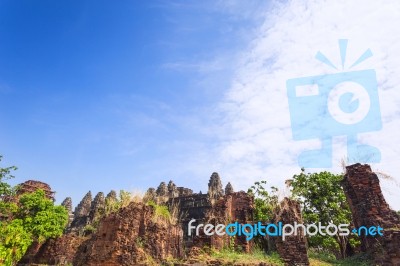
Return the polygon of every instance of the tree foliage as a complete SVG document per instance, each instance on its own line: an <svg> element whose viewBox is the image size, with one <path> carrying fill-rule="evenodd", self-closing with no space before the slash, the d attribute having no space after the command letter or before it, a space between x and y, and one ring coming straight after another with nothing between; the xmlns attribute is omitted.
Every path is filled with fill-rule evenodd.
<svg viewBox="0 0 400 266"><path fill-rule="evenodd" d="M255 182L253 186L248 189L248 193L254 195L255 210L254 217L256 221L266 222L271 220L273 217L273 212L278 203L278 198L277 193L278 189L275 187L271 187L270 193L266 188L267 181L264 180L259 182Z"/></svg>
<svg viewBox="0 0 400 266"><path fill-rule="evenodd" d="M259 221L263 223L269 223L273 220L274 210L278 203L278 194L277 196L278 189L275 187L271 187L269 192L266 187L267 181L264 180L259 182L255 182L254 185L249 188L248 191L249 194L254 196L254 206L255 204L254 213L254 217L255 221ZM262 249L266 251L270 251L273 249L273 245L266 236L256 236L254 239L257 245Z"/></svg>
<svg viewBox="0 0 400 266"><path fill-rule="evenodd" d="M0 222L0 265L13 265L22 258L28 248L32 242L32 235L24 228L22 219L15 219L9 222Z"/></svg>
<svg viewBox="0 0 400 266"><path fill-rule="evenodd" d="M49 238L57 237L61 235L68 221L68 214L66 209L61 206L55 206L52 200L47 198L43 190L38 190L32 193L28 193L20 195L16 195L17 187L11 187L6 181L13 177L10 172L17 169L14 167L0 168L0 265L15 265L22 257L33 241L42 242Z"/></svg>
<svg viewBox="0 0 400 266"><path fill-rule="evenodd" d="M34 192L22 195L19 200L19 207L15 215L15 218L22 219L24 227L27 231L31 233L35 240L42 242L49 238L54 238L62 235L64 229L68 221L68 214L66 209L62 206L55 206L53 202L45 196L44 190L38 190Z"/></svg>
<svg viewBox="0 0 400 266"><path fill-rule="evenodd" d="M336 225L341 224L351 224L351 212L344 193L340 183L344 175L336 175L329 172L311 173L306 174L303 168L301 173L294 176L291 184L293 197L301 203L303 219L305 223L309 224L321 222L321 224L326 225L332 223ZM309 238L309 242L310 246L321 247L332 250L339 250L343 258L347 252L349 240L348 236L323 236L318 234Z"/></svg>
<svg viewBox="0 0 400 266"><path fill-rule="evenodd" d="M128 206L131 201L132 197L132 194L129 192L124 190L120 190L119 193L119 197L114 197L106 198L105 201L105 215L109 215L109 214L117 211L121 208Z"/></svg>

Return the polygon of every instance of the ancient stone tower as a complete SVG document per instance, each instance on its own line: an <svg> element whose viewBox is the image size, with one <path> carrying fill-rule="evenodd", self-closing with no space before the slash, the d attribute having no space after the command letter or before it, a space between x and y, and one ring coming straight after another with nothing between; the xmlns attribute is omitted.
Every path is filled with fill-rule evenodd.
<svg viewBox="0 0 400 266"><path fill-rule="evenodd" d="M105 212L105 199L104 194L103 192L99 192L95 197L92 203L91 202L91 206L89 214L89 218L90 222L93 222L100 219L100 218Z"/></svg>
<svg viewBox="0 0 400 266"><path fill-rule="evenodd" d="M46 197L54 201L54 198L55 192L51 190L51 187L47 184L46 183L34 180L29 180L22 183L18 185L17 193L16 191L17 196L21 195L25 193L31 193L41 189L44 191Z"/></svg>
<svg viewBox="0 0 400 266"><path fill-rule="evenodd" d="M307 241L304 232L300 232L296 235L287 236L285 240L280 237L275 237L275 242L277 251L285 263L285 265L309 265L309 261L307 253ZM275 223L280 222L284 224L293 224L295 221L299 224L303 224L303 220L301 215L301 211L300 204L296 201L288 198L284 198L275 211L274 217L273 219Z"/></svg>
<svg viewBox="0 0 400 266"><path fill-rule="evenodd" d="M349 204L353 219L354 226L358 229L361 225L366 227L375 226L379 226L383 228L383 236L376 235L374 236L370 235L368 236L364 235L360 236L362 244L362 250L370 253L378 265L400 265L400 217L395 211L391 210L389 206L386 202L381 190L378 176L372 171L370 166L357 163L346 167L346 173L342 185Z"/></svg>
<svg viewBox="0 0 400 266"><path fill-rule="evenodd" d="M228 195L234 192L233 186L232 186L230 182L229 181L225 188L225 195Z"/></svg>
<svg viewBox="0 0 400 266"><path fill-rule="evenodd" d="M68 198L65 198L63 202L60 204L65 207L68 213L69 218L68 223L69 226L72 221L74 216L72 210L72 201L71 197L66 197Z"/></svg>
<svg viewBox="0 0 400 266"><path fill-rule="evenodd" d="M218 199L224 195L224 190L223 192L221 180L218 173L214 172L211 176L208 185L208 196L211 202L211 204L214 204Z"/></svg>

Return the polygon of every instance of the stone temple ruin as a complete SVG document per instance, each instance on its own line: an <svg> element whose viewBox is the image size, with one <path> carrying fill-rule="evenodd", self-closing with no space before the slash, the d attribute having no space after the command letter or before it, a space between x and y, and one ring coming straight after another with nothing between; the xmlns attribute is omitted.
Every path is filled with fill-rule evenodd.
<svg viewBox="0 0 400 266"><path fill-rule="evenodd" d="M234 192L232 185L228 183L224 191L219 174L215 172L211 176L208 185L208 190L206 194L201 193L195 193L190 189L176 186L171 180L167 185L163 182L159 185L157 189L149 188L145 196L145 200L151 200L158 203L165 203L169 208L169 210L176 214L182 226L184 243L186 248L197 247L202 247L205 245L212 247L221 248L228 245L229 239L215 236L209 237L204 235L198 236L188 235L188 222L193 219L197 220L193 225L209 223L214 224L227 224L231 222L247 223L252 221L253 215L253 198L244 192ZM234 245L245 251L250 251L250 242L245 241L245 236L240 236L236 238Z"/></svg>
<svg viewBox="0 0 400 266"><path fill-rule="evenodd" d="M254 206L253 197L244 192L234 192L233 187L229 182L224 190L218 173L213 173L210 178L207 193L195 193L190 189L182 187L177 187L171 180L168 184L161 182L157 189L149 188L144 197L144 201L150 201L168 206L169 211L179 222L176 226L169 221L161 222L155 222L153 218L154 209L142 203L133 203L105 217L107 202L117 202L117 195L115 191L109 192L105 198L101 191L93 199L90 190L72 212L72 198L66 198L62 203L69 213L69 223L64 235L57 239L50 239L42 245L33 245L19 264L39 263L85 265L134 265L147 256L142 246L146 244L146 250L151 256L159 261L171 256L182 258L192 248L203 248L205 245L219 249L233 244L236 248L249 252L253 242L246 241L245 236L238 236L233 243L229 240L228 236L206 236L202 231L200 236L188 236L187 225L191 219L196 219L196 223L226 224L231 222L252 223Z"/></svg>
<svg viewBox="0 0 400 266"><path fill-rule="evenodd" d="M342 183L343 188L350 206L355 227L366 226L381 226L384 231L383 236L378 237L374 236L361 236L361 248L364 252L368 252L378 265L400 265L400 217L395 211L391 210L389 206L386 202L382 193L379 183L379 178L371 169L369 165L354 164L350 166L346 167L346 174Z"/></svg>
<svg viewBox="0 0 400 266"><path fill-rule="evenodd" d="M17 192L17 196L22 194L27 193L33 192L39 189L42 189L44 192L47 198L48 198L54 201L55 199L55 192L51 190L50 186L47 184L39 181L33 180L28 180L23 183L19 184L18 187Z"/></svg>
<svg viewBox="0 0 400 266"><path fill-rule="evenodd" d="M232 222L253 223L254 201L253 197L245 192L234 192L232 184L228 183L224 190L218 173L213 173L210 178L207 193L195 193L190 189L176 186L171 180L167 185L164 181L156 188L149 188L143 199L167 206L171 214L179 223L166 219L155 219L155 208L140 202L132 202L126 207L118 209L107 215L109 203L118 201L116 192L112 191L105 196L101 191L93 199L90 190L72 212L72 198L66 198L62 204L69 211L69 224L63 235L56 239L49 239L44 244L34 243L18 265L44 264L59 265L139 265L148 257L159 263L170 257L185 259L205 246L219 249L233 245L235 249L250 252L253 241L246 241L245 236L236 236L233 241L227 236L206 236L201 230L199 236L188 236L188 222L192 219L196 219L196 223L227 224ZM397 213L390 209L382 194L377 176L368 165L355 164L347 167L342 185L351 209L354 227L378 225L384 228L384 237L361 237L362 250L370 254L376 265L400 265L400 219ZM286 265L309 265L306 236L299 234L295 236L288 236L284 242L278 237L271 241ZM300 207L296 201L285 198L274 211L275 216L271 222L302 223ZM48 197L55 195L48 186L39 185L46 189ZM32 184L30 180L27 187L26 191L32 191Z"/></svg>
<svg viewBox="0 0 400 266"><path fill-rule="evenodd" d="M304 234L300 233L301 234L287 236L284 242L280 237L275 238L275 244L277 251L280 255L283 261L288 265L309 265L309 262L307 252L307 242L306 238ZM292 200L288 198L284 198L275 211L275 214L273 220L282 222L284 224L293 224L295 221L299 224L303 224L303 220L301 214L300 204L296 201Z"/></svg>

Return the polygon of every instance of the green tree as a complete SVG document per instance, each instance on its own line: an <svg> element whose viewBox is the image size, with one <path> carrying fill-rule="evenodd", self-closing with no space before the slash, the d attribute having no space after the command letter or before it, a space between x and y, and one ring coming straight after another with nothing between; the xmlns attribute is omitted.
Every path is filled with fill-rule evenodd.
<svg viewBox="0 0 400 266"><path fill-rule="evenodd" d="M273 213L278 203L278 194L277 196L278 189L275 187L271 187L270 193L266 188L267 181L264 180L259 182L255 182L253 186L248 189L248 193L254 196L254 220L258 222L259 221L265 223L269 223L272 221L274 213ZM273 244L269 242L267 237L260 236L256 236L255 239L256 244L265 251L269 251L273 248Z"/></svg>
<svg viewBox="0 0 400 266"><path fill-rule="evenodd" d="M306 174L303 168L301 173L294 176L291 184L293 197L301 203L303 219L306 224L319 223L325 225L332 223L336 225L341 224L351 224L351 213L344 193L340 183L344 175L336 175L328 172L312 173ZM349 236L341 236L338 234L334 236L323 236L318 234L309 238L309 245L323 247L332 251L339 251L342 258L346 257L346 250L349 251Z"/></svg>
<svg viewBox="0 0 400 266"><path fill-rule="evenodd" d="M13 177L10 172L17 169L14 167L0 168L0 265L15 265L22 257L33 241L42 242L51 237L57 237L61 235L68 221L68 217L67 210L61 206L54 206L54 202L47 198L43 190L38 190L32 193L28 193L17 196L15 193L18 187L13 187L6 182L4 182Z"/></svg>
<svg viewBox="0 0 400 266"><path fill-rule="evenodd" d="M131 201L132 195L130 192L124 190L120 190L119 195L120 208L123 207L124 207L128 206Z"/></svg>
<svg viewBox="0 0 400 266"><path fill-rule="evenodd" d="M0 167L0 221L3 220L7 219L11 216L13 211L15 211L16 207L14 203L7 200L15 195L15 188L8 184L6 181L15 177L10 173L13 171L17 170L17 167L13 166L10 167L6 167L4 168ZM3 157L0 154L0 161L1 163Z"/></svg>
<svg viewBox="0 0 400 266"><path fill-rule="evenodd" d="M68 221L68 214L66 209L62 206L55 206L53 202L45 196L44 190L38 190L34 192L22 195L19 200L19 207L15 215L16 218L22 220L25 229L30 232L36 241L41 242L49 238L54 238L62 235L64 229Z"/></svg>
<svg viewBox="0 0 400 266"><path fill-rule="evenodd" d="M0 265L14 265L21 259L24 254L33 241L32 236L28 231L26 231L23 225L23 221L19 219L15 219L9 222L0 222Z"/></svg>
<svg viewBox="0 0 400 266"><path fill-rule="evenodd" d="M271 187L271 193L266 188L267 181L264 180L259 182L255 182L253 186L248 189L248 193L254 196L255 209L254 218L258 221L264 221L262 222L270 221L273 217L273 209L277 206L278 202L278 198L277 193L278 189L275 187Z"/></svg>

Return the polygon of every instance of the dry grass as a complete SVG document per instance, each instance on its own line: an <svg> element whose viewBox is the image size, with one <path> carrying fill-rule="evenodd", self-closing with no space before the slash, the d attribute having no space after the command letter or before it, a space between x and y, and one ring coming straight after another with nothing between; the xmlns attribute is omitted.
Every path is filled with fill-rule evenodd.
<svg viewBox="0 0 400 266"><path fill-rule="evenodd" d="M141 203L143 203L144 194L145 194L143 191L139 190L133 190L131 193L131 195L130 202Z"/></svg>

